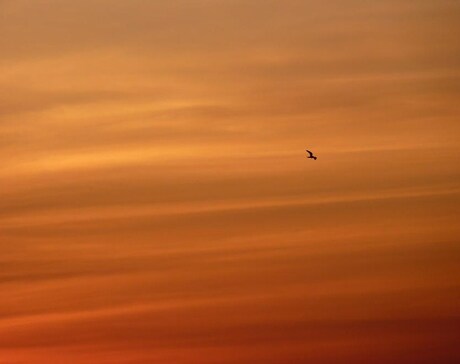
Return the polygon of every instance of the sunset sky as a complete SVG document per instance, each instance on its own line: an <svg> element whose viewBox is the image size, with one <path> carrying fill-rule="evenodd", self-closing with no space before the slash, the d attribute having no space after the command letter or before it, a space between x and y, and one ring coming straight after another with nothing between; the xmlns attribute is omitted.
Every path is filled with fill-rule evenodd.
<svg viewBox="0 0 460 364"><path fill-rule="evenodd" d="M447 364L460 362L460 1L449 0L0 0L0 364ZM319 160L306 159L305 148L313 150Z"/></svg>

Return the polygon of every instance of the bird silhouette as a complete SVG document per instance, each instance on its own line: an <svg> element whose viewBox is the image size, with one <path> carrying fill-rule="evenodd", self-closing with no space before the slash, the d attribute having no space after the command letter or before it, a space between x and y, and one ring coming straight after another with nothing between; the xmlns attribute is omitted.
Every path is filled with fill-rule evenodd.
<svg viewBox="0 0 460 364"><path fill-rule="evenodd" d="M318 157L314 156L312 152L308 150L305 151L310 155L306 158L310 158L316 160L317 158Z"/></svg>

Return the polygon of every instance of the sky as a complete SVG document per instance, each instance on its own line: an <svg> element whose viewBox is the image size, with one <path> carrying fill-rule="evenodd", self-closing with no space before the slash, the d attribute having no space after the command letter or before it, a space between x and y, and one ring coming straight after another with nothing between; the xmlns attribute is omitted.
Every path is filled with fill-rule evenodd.
<svg viewBox="0 0 460 364"><path fill-rule="evenodd" d="M229 364L460 363L460 150L460 3L455 0L329 0L78 0L0 0L0 362L7 364ZM318 160L306 159L305 148L315 151Z"/></svg>

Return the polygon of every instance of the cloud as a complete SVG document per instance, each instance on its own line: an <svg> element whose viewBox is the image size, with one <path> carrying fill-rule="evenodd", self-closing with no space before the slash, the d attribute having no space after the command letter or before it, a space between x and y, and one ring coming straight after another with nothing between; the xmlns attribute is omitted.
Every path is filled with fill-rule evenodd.
<svg viewBox="0 0 460 364"><path fill-rule="evenodd" d="M0 357L7 363L219 363L346 363L453 362L458 357L457 336L459 175L458 144L459 86L458 2L450 1L330 1L272 0L88 1L2 1L0 99L0 289L5 293L0 301ZM305 160L304 149L315 150L317 162Z"/></svg>

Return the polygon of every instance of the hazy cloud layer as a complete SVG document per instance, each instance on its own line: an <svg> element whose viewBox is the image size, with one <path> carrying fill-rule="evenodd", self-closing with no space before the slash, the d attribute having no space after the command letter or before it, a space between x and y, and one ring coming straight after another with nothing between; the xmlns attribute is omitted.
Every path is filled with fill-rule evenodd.
<svg viewBox="0 0 460 364"><path fill-rule="evenodd" d="M0 290L0 358L6 363L132 364L137 363L271 363L449 363L459 361L459 263L460 167L459 149L460 3L447 0L396 1L198 0L162 1L55 0L0 0ZM315 150L318 161L305 160L304 148Z"/></svg>

